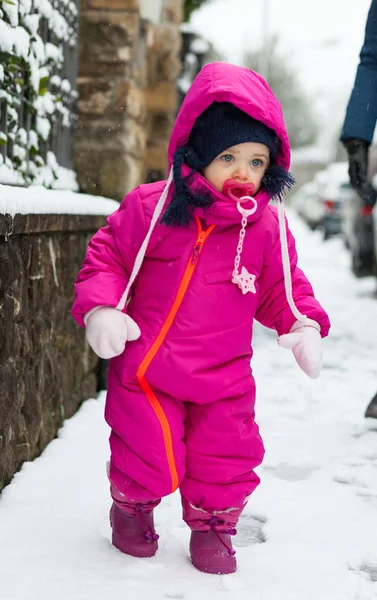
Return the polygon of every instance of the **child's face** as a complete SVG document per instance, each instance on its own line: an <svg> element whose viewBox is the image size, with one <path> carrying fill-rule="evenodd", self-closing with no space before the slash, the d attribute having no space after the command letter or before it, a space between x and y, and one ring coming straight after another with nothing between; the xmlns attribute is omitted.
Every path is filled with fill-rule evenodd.
<svg viewBox="0 0 377 600"><path fill-rule="evenodd" d="M253 183L255 188L254 195L258 192L261 186L261 181L269 164L269 148L263 144L254 142L247 142L239 144L225 150L214 159L207 167L203 169L203 175L212 185L217 191L222 191L225 181L229 179L233 179L238 183Z"/></svg>

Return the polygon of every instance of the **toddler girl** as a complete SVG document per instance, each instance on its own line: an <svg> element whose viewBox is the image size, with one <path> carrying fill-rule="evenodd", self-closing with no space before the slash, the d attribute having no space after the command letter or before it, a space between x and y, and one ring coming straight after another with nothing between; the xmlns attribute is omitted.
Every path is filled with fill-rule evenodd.
<svg viewBox="0 0 377 600"><path fill-rule="evenodd" d="M223 63L205 65L191 86L178 115L169 143L169 180L142 185L129 193L105 226L92 239L75 285L74 317L86 330L88 342L99 357L110 359L105 417L111 429L109 477L113 502L110 513L113 544L124 553L141 557L153 556L159 547L153 521L153 511L163 497L180 488L184 519L191 530L190 553L193 566L207 573L232 573L237 567L231 540L238 519L259 479L254 470L263 460L264 448L254 416L255 384L251 368L253 319L277 331L279 344L292 350L299 366L311 377L318 377L322 358L321 338L328 334L329 319L313 294L312 287L297 265L296 245L284 219L283 194L295 182L287 170L290 162L289 143L280 104L263 78L251 70ZM271 199L277 200L277 208L270 204Z"/></svg>

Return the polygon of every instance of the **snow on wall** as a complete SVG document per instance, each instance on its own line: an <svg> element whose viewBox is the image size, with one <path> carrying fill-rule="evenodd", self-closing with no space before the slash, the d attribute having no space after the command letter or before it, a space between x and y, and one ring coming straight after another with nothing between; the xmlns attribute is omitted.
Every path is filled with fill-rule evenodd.
<svg viewBox="0 0 377 600"><path fill-rule="evenodd" d="M119 208L119 203L114 200L97 196L93 196L74 192L70 190L49 190L44 187L35 185L28 188L24 188L2 185L0 185L0 215L8 214L13 217L17 214L67 214L90 215L103 215L107 216Z"/></svg>
<svg viewBox="0 0 377 600"><path fill-rule="evenodd" d="M53 187L56 182L58 187L69 186L70 189L78 189L74 173L63 171L49 145L49 137L58 124L60 129L71 128L74 117L71 108L78 95L67 78L63 75L64 49L71 48L77 45L77 34L78 10L75 2L68 0L53 3L48 0L5 0L0 3L0 52L1 56L0 79L0 181L4 183L30 184L35 183Z"/></svg>

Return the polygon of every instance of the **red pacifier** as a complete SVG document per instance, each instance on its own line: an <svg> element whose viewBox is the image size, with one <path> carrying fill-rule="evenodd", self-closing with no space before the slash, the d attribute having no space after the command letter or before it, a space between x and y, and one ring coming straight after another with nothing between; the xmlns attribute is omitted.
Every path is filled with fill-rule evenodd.
<svg viewBox="0 0 377 600"><path fill-rule="evenodd" d="M229 178L224 182L222 192L236 202L244 202L250 200L250 199L255 191L255 187L253 183L250 182L246 183L240 183L231 178Z"/></svg>

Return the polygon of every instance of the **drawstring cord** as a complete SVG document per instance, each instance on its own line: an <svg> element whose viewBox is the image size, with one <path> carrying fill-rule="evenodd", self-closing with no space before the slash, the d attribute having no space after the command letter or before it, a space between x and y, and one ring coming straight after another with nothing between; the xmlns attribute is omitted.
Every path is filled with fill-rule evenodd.
<svg viewBox="0 0 377 600"><path fill-rule="evenodd" d="M144 539L147 541L156 541L159 539L159 535L155 532L146 519L144 507L142 504L136 504L135 509L137 518L144 535Z"/></svg>
<svg viewBox="0 0 377 600"><path fill-rule="evenodd" d="M244 267L240 275L239 268L244 239L246 234L247 218L257 210L258 206L257 201L251 196L246 195L240 198L237 204L237 208L242 217L241 222L241 227L232 276L232 282L238 285L243 293L250 291L255 293L254 282L249 279L250 275ZM292 284L286 228L284 204L279 200L277 204L279 231L284 281L285 291L288 304L293 314L298 321L304 324L308 322L307 316L302 314L295 305L293 297ZM252 201L255 205L249 210L245 210L241 205L242 200Z"/></svg>
<svg viewBox="0 0 377 600"><path fill-rule="evenodd" d="M216 528L217 525L221 524L221 522L217 517L213 516L209 519L208 524L210 528L215 534L221 543L227 550L229 556L234 556L236 553L236 551L224 541L221 537L221 533L231 535L235 535L237 534L237 530L235 528L231 528L227 531L223 531L219 533Z"/></svg>
<svg viewBox="0 0 377 600"><path fill-rule="evenodd" d="M293 299L292 286L292 282L289 258L289 253L288 248L284 206L283 202L278 201L277 207L281 250L285 289L287 299L290 309L297 320L305 324L308 320L307 316L301 313L296 306Z"/></svg>
<svg viewBox="0 0 377 600"><path fill-rule="evenodd" d="M136 257L128 283L124 292L116 308L121 311L123 310L126 304L131 287L139 272L143 262L149 241L156 223L160 217L166 200L168 195L170 186L173 180L173 168L171 168L169 174L164 190L155 208L148 231L145 237Z"/></svg>

